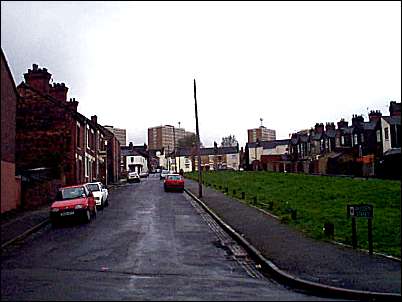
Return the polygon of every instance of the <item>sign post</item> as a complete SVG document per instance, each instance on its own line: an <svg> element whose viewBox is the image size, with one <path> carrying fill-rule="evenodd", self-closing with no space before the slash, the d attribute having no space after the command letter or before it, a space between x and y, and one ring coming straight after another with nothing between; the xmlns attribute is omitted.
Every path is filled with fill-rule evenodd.
<svg viewBox="0 0 402 302"><path fill-rule="evenodd" d="M357 241L356 222L355 218L358 217L362 217L368 219L368 236L369 254L372 255L373 253L372 230L373 207L372 205L366 204L360 204L356 205L347 205L347 215L348 217L352 217L352 245L355 250L357 247Z"/></svg>

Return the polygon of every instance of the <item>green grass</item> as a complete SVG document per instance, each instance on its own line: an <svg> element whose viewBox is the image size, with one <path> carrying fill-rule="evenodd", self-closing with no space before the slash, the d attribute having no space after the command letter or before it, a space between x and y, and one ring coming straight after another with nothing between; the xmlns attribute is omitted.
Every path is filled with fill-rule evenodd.
<svg viewBox="0 0 402 302"><path fill-rule="evenodd" d="M283 222L289 224L302 231L312 238L327 240L323 233L324 223L329 222L334 223L335 233L334 240L351 246L351 218L347 217L347 205L365 203L373 205L374 210L373 227L373 251L400 257L401 253L401 236L400 232L401 204L401 182L397 181L373 179L357 179L284 173L243 171L245 172L203 172L203 179L205 184L216 185L217 191L221 185L223 192L225 187L228 187L228 195L241 199L241 192L245 192L245 202L270 212L280 217ZM357 224L358 248L368 249L367 230L367 218L356 218ZM197 172L186 173L186 177L197 180L198 176ZM291 210L296 210L296 219L292 219ZM253 201L256 195L258 201ZM236 194L232 195L235 188Z"/></svg>

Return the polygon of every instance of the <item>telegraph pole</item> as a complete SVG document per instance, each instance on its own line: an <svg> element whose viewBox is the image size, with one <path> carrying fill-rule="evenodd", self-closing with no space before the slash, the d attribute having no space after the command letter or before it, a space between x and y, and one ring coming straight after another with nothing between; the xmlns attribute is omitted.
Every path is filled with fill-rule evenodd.
<svg viewBox="0 0 402 302"><path fill-rule="evenodd" d="M178 166L179 170L179 174L180 172L180 163L181 159L180 148L178 145L179 153L179 161L178 165L179 167ZM180 121L178 122L179 128L180 130L180 126L181 122Z"/></svg>
<svg viewBox="0 0 402 302"><path fill-rule="evenodd" d="M195 108L196 128L197 145L198 171L198 176L199 192L198 197L201 198L202 196L202 178L201 165L200 146L199 126L198 125L198 111L197 107L196 90L196 82L194 78L194 90Z"/></svg>

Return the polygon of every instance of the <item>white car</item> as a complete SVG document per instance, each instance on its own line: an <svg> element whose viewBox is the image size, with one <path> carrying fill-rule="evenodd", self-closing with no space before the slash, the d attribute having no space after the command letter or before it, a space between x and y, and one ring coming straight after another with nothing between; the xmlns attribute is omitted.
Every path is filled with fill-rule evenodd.
<svg viewBox="0 0 402 302"><path fill-rule="evenodd" d="M140 177L137 172L129 172L128 174L127 181L130 182L140 182Z"/></svg>
<svg viewBox="0 0 402 302"><path fill-rule="evenodd" d="M165 179L165 177L169 174L171 174L171 171L164 169L163 169L160 174L160 179Z"/></svg>
<svg viewBox="0 0 402 302"><path fill-rule="evenodd" d="M90 183L86 183L85 185L88 189L91 193L92 191L96 204L96 206L102 208L109 205L108 198L108 189L104 187L102 183L100 182L92 182Z"/></svg>

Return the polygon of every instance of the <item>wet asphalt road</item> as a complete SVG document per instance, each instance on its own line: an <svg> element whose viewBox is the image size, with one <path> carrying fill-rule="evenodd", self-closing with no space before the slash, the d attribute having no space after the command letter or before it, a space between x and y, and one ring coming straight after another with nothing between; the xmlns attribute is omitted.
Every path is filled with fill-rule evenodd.
<svg viewBox="0 0 402 302"><path fill-rule="evenodd" d="M292 291L262 276L245 254L243 250L232 241L201 208L184 193L165 193L158 175L151 175L140 183L129 184L119 187L110 193L110 206L98 212L97 218L88 224L67 224L55 229L49 225L17 245L12 246L3 252L1 266L1 300L261 300L322 300L324 299Z"/></svg>

